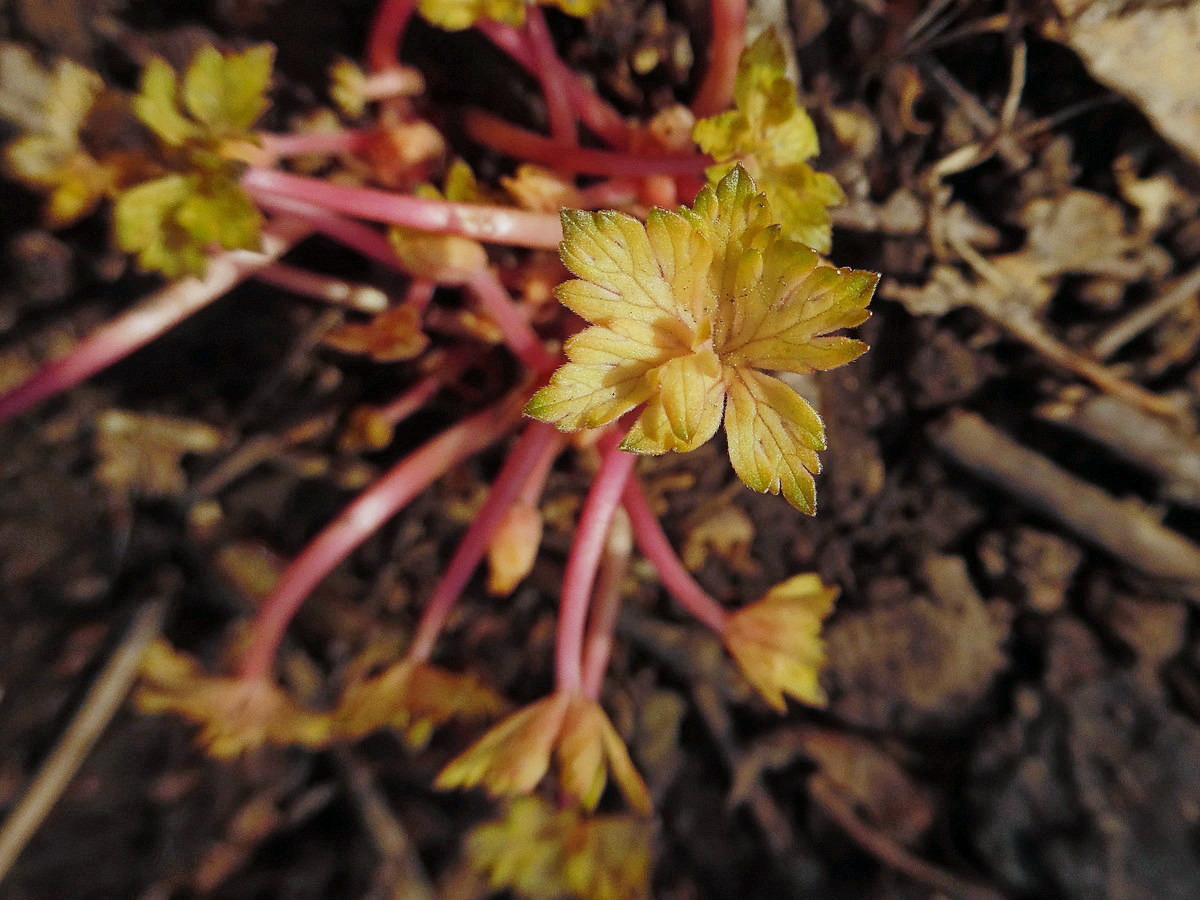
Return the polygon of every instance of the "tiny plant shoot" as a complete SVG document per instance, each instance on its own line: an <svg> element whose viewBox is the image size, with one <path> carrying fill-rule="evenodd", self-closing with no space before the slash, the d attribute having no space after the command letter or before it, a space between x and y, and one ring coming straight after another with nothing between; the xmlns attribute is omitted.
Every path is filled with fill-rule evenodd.
<svg viewBox="0 0 1200 900"><path fill-rule="evenodd" d="M830 207L843 196L835 180L809 165L818 153L817 132L785 73L785 47L771 31L743 49L744 4L712 0L710 51L696 97L643 123L625 117L560 58L541 6L518 0L381 0L369 35L366 70L339 62L322 127L280 135L255 130L271 103L273 48L264 45L233 53L203 48L182 72L152 58L131 97L70 62L45 75L43 120L6 149L8 172L47 197L46 223L57 227L108 210L115 244L168 283L0 397L0 420L13 417L137 349L249 277L319 302L341 302L356 318L330 333L321 352L365 356L412 377L391 401L347 411L342 452L386 448L397 425L459 384L472 363L508 357L496 370L518 375L380 474L280 571L216 672L162 641L146 655L137 703L146 712L172 712L200 724L199 740L214 757L236 757L269 743L322 747L387 729L419 748L448 721L496 723L444 767L435 785L524 798L470 839L470 854L495 885L543 895L635 896L627 879L648 869L648 840L629 835L625 868L595 856L568 866L506 869L494 852L502 836L519 832L528 856L594 853L651 813L651 795L600 700L618 613L620 580L602 574L633 540L678 605L716 635L765 702L784 713L786 698L821 705L822 628L839 592L812 573L797 573L749 604L729 609L698 585L672 548L636 471L640 456L695 450L723 428L732 469L745 485L813 515L825 433L819 413L775 373L813 373L849 363L868 348L842 331L866 321L877 275L830 264ZM302 702L274 678L277 654L291 621L317 585L386 522L448 472L496 445L504 460L469 528L413 615L404 653L383 656L364 633L357 657L327 673L334 702L320 708ZM515 712L487 678L437 665L452 610L487 559L490 591L509 594L533 567L542 531L541 495L552 467L587 453L596 460L561 575L552 676L545 695ZM492 153L524 164L498 184L480 184L440 131L418 116L423 77L397 59L397 48L414 11L445 30L475 29L533 77L541 90L546 134L529 132L482 110L461 110L465 133ZM400 297L280 262L289 248L316 232L404 276ZM92 123L100 111L123 110L142 142L108 147ZM611 778L636 817L591 819ZM572 16L590 15L594 0L557 0L546 4ZM558 777L557 807L533 797L552 768Z"/></svg>

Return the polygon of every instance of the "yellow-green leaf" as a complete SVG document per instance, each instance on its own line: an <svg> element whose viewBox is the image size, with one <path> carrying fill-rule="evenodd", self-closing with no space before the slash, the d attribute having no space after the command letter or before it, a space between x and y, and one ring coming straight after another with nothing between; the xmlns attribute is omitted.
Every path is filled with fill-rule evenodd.
<svg viewBox="0 0 1200 900"><path fill-rule="evenodd" d="M561 809L535 796L512 799L497 820L474 827L465 841L466 855L471 867L483 874L492 890L509 891L528 900L558 900L565 897L588 898L592 900L646 900L650 897L651 827L648 819L625 815L590 816L572 808Z"/></svg>
<svg viewBox="0 0 1200 900"><path fill-rule="evenodd" d="M660 454L673 451L686 452L697 448L711 439L720 425L724 408L725 392L720 363L713 352L707 351L676 357L656 369L654 373L656 392L621 443L621 450L644 454Z"/></svg>
<svg viewBox="0 0 1200 900"><path fill-rule="evenodd" d="M816 451L825 445L818 414L792 390L762 370L809 372L841 365L865 351L864 343L832 332L864 322L877 279L875 274L826 266L812 248L784 238L772 219L772 206L742 165L736 165L717 185L703 188L690 209L652 211L645 224L621 213L563 210L562 258L577 278L558 286L558 299L593 325L566 343L568 361L531 400L525 413L567 431L602 426L645 403L621 447L644 455L695 449L713 436L724 415L731 459L740 478L756 491L782 493L796 507L810 513L816 508L813 476L820 468Z"/></svg>
<svg viewBox="0 0 1200 900"><path fill-rule="evenodd" d="M140 121L168 146L177 147L200 135L200 130L196 124L183 116L178 107L178 79L175 71L162 57L152 57L143 69L139 92L130 102L134 113Z"/></svg>
<svg viewBox="0 0 1200 900"><path fill-rule="evenodd" d="M831 613L839 592L836 587L824 584L818 575L810 573L794 576L774 586L759 600L731 615L724 637L726 645L745 676L771 706L781 712L786 712L785 694L810 705L823 706L826 696L819 683L819 674L825 663L825 651L821 633L822 623Z"/></svg>
<svg viewBox="0 0 1200 900"><path fill-rule="evenodd" d="M471 27L481 20L487 20L520 27L524 22L526 6L539 4L557 7L569 16L584 17L590 15L599 5L599 0L418 0L418 11L428 22L446 30L456 31Z"/></svg>
<svg viewBox="0 0 1200 900"><path fill-rule="evenodd" d="M718 183L740 163L754 176L773 207L786 237L828 253L831 240L831 219L827 208L841 202L843 195L838 183L828 175L813 171L807 162L818 153L817 135L811 119L797 101L795 86L787 79L784 49L773 30L766 31L743 52L735 85L735 109L697 122L693 129L693 140L717 162L707 172L710 183Z"/></svg>
<svg viewBox="0 0 1200 900"><path fill-rule="evenodd" d="M780 493L798 510L813 515L816 507L814 475L820 471L820 463L816 451L825 447L823 424L815 410L794 391L776 378L748 369L734 369L728 380L728 401L725 416L725 427L730 458L736 473L747 486L760 493Z"/></svg>
<svg viewBox="0 0 1200 900"><path fill-rule="evenodd" d="M214 136L242 134L251 128L269 105L267 94L271 80L275 49L269 44L262 44L238 53L223 55L212 46L202 47L194 56L183 78L183 104L192 117Z"/></svg>

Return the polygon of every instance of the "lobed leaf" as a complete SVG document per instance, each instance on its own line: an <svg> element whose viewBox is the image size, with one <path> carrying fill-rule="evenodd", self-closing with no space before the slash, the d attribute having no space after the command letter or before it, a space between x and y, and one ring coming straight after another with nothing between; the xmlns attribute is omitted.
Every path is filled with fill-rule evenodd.
<svg viewBox="0 0 1200 900"><path fill-rule="evenodd" d="M771 706L781 712L786 712L785 694L810 705L823 706L826 699L818 678L825 662L825 650L821 635L822 623L831 613L839 592L836 587L824 584L818 575L809 573L794 576L774 586L759 600L732 615L725 636L726 645L745 676Z"/></svg>
<svg viewBox="0 0 1200 900"><path fill-rule="evenodd" d="M224 55L212 46L204 46L196 53L184 74L182 96L183 105L194 119L213 137L244 134L250 129L269 106L267 94L270 86L274 61L274 47L269 44L260 44L239 53Z"/></svg>
<svg viewBox="0 0 1200 900"><path fill-rule="evenodd" d="M727 381L728 396L725 423L729 455L736 473L747 486L760 493L782 494L794 507L811 516L816 508L814 475L820 472L820 463L816 451L825 447L824 426L815 410L793 390L775 378L750 369L740 368L733 371Z"/></svg>

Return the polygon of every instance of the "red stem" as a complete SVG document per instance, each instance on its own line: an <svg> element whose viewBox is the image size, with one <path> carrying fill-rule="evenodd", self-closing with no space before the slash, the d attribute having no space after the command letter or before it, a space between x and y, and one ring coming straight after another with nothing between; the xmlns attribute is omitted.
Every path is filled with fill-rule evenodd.
<svg viewBox="0 0 1200 900"><path fill-rule="evenodd" d="M414 0L381 0L371 25L366 52L368 67L375 72L383 71L399 65L398 51L406 26L415 6Z"/></svg>
<svg viewBox="0 0 1200 900"><path fill-rule="evenodd" d="M437 392L440 388L442 383L439 379L432 376L426 376L409 389L399 395L385 406L378 409L379 415L387 422L393 426L398 424L424 406Z"/></svg>
<svg viewBox="0 0 1200 900"><path fill-rule="evenodd" d="M588 619L583 656L583 693L594 700L599 698L610 657L621 604L621 583L627 571L632 551L632 536L628 518L618 515L610 527L591 603L592 609Z"/></svg>
<svg viewBox="0 0 1200 900"><path fill-rule="evenodd" d="M613 430L601 439L602 462L583 506L566 566L561 592L556 641L556 686L559 691L578 692L582 689L582 647L589 603L610 524L621 499L622 492L636 462L636 455L622 451L617 446L623 434Z"/></svg>
<svg viewBox="0 0 1200 900"><path fill-rule="evenodd" d="M428 662L449 613L487 551L489 542L510 507L525 486L538 472L547 470L561 449L565 439L551 426L535 421L529 425L508 456L495 481L483 506L474 519L433 591L421 617L407 657L416 662Z"/></svg>
<svg viewBox="0 0 1200 900"><path fill-rule="evenodd" d="M269 165L281 159L310 154L322 155L360 151L370 144L373 136L370 132L359 130L343 130L331 132L314 132L290 134L280 134L260 133L261 148L267 160L259 165Z"/></svg>
<svg viewBox="0 0 1200 900"><path fill-rule="evenodd" d="M330 212L347 214L363 219L407 226L435 233L453 234L486 242L544 249L557 249L562 237L558 215L530 212L492 205L457 203L405 195L378 189L331 184L321 179L252 167L243 175L242 186L257 197L297 200L321 207Z"/></svg>
<svg viewBox="0 0 1200 900"><path fill-rule="evenodd" d="M270 211L289 215L306 221L313 230L357 252L361 255L388 268L407 274L386 237L370 227L335 214L313 204L279 197L259 189L247 188L248 192L258 205Z"/></svg>
<svg viewBox="0 0 1200 900"><path fill-rule="evenodd" d="M532 5L526 9L525 33L526 41L536 68L536 76L540 84L546 106L551 135L556 142L574 147L578 142L576 119L571 103L568 84L561 76L562 65L540 6Z"/></svg>
<svg viewBox="0 0 1200 900"><path fill-rule="evenodd" d="M535 372L546 372L556 367L560 360L545 349L538 336L495 273L489 266L474 274L465 286L479 302L483 310L500 329L506 344L523 363Z"/></svg>
<svg viewBox="0 0 1200 900"><path fill-rule="evenodd" d="M267 283L302 296L368 313L381 313L388 307L388 297L384 292L372 286L350 282L345 280L281 263L276 263L254 271L253 276L256 280Z"/></svg>
<svg viewBox="0 0 1200 900"><path fill-rule="evenodd" d="M17 386L0 396L0 423L17 415L43 400L76 385L155 339L204 307L214 302L256 271L275 262L295 244L310 234L313 229L305 222L290 218L273 222L264 233L261 252L240 250L223 252L210 258L203 278L184 278L173 282L83 338L67 355L47 364Z"/></svg>
<svg viewBox="0 0 1200 900"><path fill-rule="evenodd" d="M725 110L731 105L739 59L744 48L746 8L746 0L711 0L711 30L707 67L701 84L691 105L692 111L697 118L712 116Z"/></svg>
<svg viewBox="0 0 1200 900"><path fill-rule="evenodd" d="M624 119L615 109L596 93L580 75L572 70L556 56L555 61L556 79L566 86L573 107L577 115L594 134L613 147L626 147L629 143L629 128ZM486 20L477 23L476 28L534 77L540 78L536 63L528 45L520 33L510 26Z"/></svg>
<svg viewBox="0 0 1200 900"><path fill-rule="evenodd" d="M463 420L440 434L403 459L353 501L304 548L283 574L275 588L262 604L253 625L251 641L242 660L240 675L249 679L268 677L279 644L289 624L304 601L321 580L408 502L452 467L499 438L519 416L518 397L510 396L483 411Z"/></svg>
<svg viewBox="0 0 1200 900"><path fill-rule="evenodd" d="M629 516L636 542L643 555L652 562L658 572L661 583L678 603L694 617L719 635L724 635L730 615L696 582L675 553L657 517L651 508L639 483L632 478L625 487L622 502Z"/></svg>
<svg viewBox="0 0 1200 900"><path fill-rule="evenodd" d="M464 116L464 125L469 135L478 142L509 156L542 164L561 172L614 176L641 177L653 175L701 175L712 160L704 154L639 154L585 148L561 143L507 122L491 114L478 110L469 110Z"/></svg>

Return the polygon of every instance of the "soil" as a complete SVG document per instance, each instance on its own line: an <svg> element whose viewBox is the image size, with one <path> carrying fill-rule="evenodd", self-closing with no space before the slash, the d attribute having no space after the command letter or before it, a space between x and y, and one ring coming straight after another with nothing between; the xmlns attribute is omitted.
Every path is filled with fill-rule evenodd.
<svg viewBox="0 0 1200 900"><path fill-rule="evenodd" d="M859 361L799 385L818 400L830 433L815 519L739 487L719 440L691 454L643 463L674 545L691 548L699 580L722 602L744 603L795 572L816 571L843 592L827 631L829 709L776 715L752 698L709 640L666 600L647 567L634 564L605 700L657 799L653 895L668 898L787 897L1200 897L1200 444L1200 307L1194 273L1200 259L1197 153L1156 119L1165 99L1107 73L1096 60L1095 29L1150 28L1143 16L1176 14L1171 4L883 3L826 0L790 6L803 93L822 134L821 166L837 175L849 198L835 218L834 259L885 276L862 335L874 349ZM498 356L471 376L471 394L445 395L382 452L339 452L336 428L353 406L394 396L410 370L354 361L315 344L331 323L328 309L251 283L83 386L0 428L0 810L11 808L50 751L137 610L151 600L167 604L166 636L209 661L247 607L229 546L258 559L293 556L371 476L509 377ZM4 898L406 897L425 878L439 896L480 895L462 868L460 837L492 809L480 798L432 791L432 776L474 733L452 728L418 752L383 734L336 753L273 749L219 764L194 747L192 725L121 709L0 888ZM128 87L147 51L179 59L198 40L276 42L281 85L272 127L321 100L327 64L360 51L372 7L368 0L181 4L21 0L0 10L0 34L49 58L66 53ZM365 633L404 633L501 458L493 450L451 474L370 540L310 600L288 639L300 682L342 665ZM102 221L50 234L39 225L36 198L0 184L4 380L113 315L154 287L109 250ZM705 6L623 2L588 23L549 16L560 48L625 113L642 116L690 94L705 37ZM471 664L516 701L534 700L550 684L554 605L569 537L562 512L552 519L534 574L506 601L489 600L475 583L442 661ZM112 409L199 421L217 430L219 449L182 458L186 490L157 499L117 491L98 465L97 416ZM487 47L416 24L403 54L428 72L432 117L453 132L455 110L470 102L538 127L536 91ZM396 291L394 278L317 239L291 258ZM570 512L588 478L569 458L552 473L546 507ZM370 801L381 799L419 870L383 856ZM275 440L265 462L211 481L254 435ZM1195 61L1150 53L1142 64L1177 71ZM510 163L473 156L483 178ZM1015 93L1010 75L1019 56L1026 72Z"/></svg>

